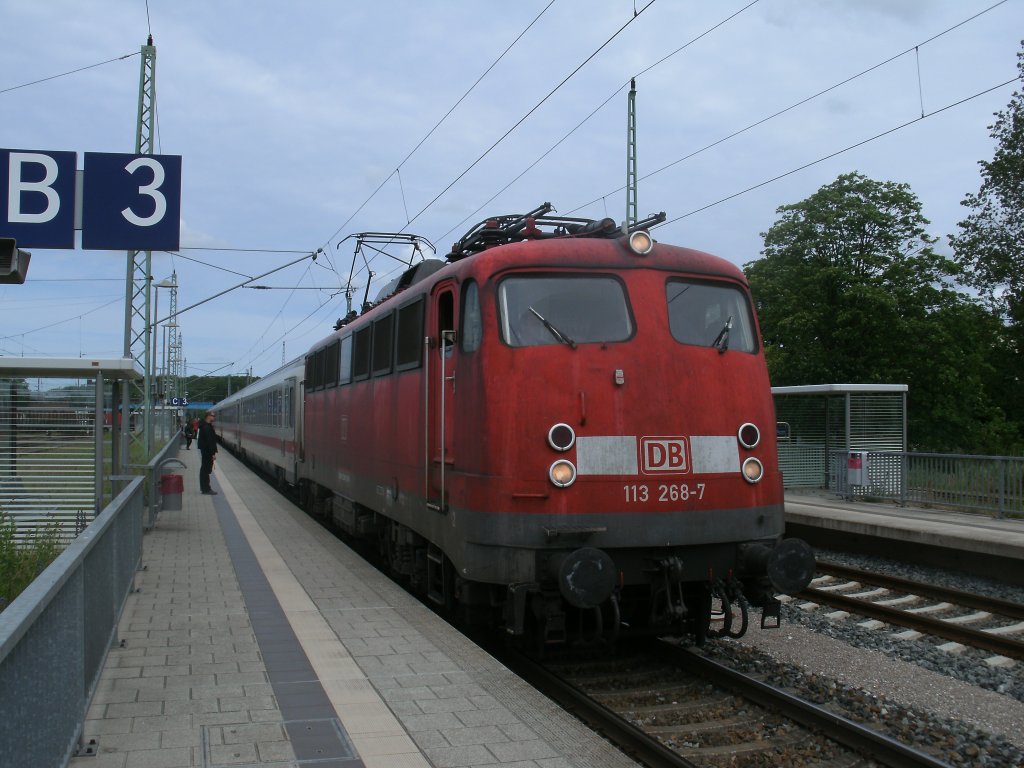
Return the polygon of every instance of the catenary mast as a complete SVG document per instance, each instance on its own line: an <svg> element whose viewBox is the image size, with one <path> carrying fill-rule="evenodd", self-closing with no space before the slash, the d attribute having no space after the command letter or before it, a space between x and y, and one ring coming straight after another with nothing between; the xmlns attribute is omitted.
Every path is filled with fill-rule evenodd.
<svg viewBox="0 0 1024 768"><path fill-rule="evenodd" d="M144 461L148 461L153 455L154 377L150 352L154 340L152 324L157 318L151 318L151 251L128 251L125 310L124 357L132 359L139 364L145 373L141 392L137 384L127 383L123 387L121 408L123 428L121 466L126 469L130 461L129 444L142 445ZM155 74L156 52L151 34L141 49L141 62L135 154L153 154L155 114ZM140 436L129 427L132 401L140 403L143 411L143 429Z"/></svg>

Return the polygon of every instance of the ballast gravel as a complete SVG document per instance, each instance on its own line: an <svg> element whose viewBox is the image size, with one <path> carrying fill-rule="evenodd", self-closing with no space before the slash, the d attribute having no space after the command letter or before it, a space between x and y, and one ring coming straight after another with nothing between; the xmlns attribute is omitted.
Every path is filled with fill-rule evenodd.
<svg viewBox="0 0 1024 768"><path fill-rule="evenodd" d="M821 703L830 703L850 719L874 726L955 766L1024 766L1024 661L1005 667L992 667L984 661L992 654L970 650L957 654L938 649L942 642L929 637L911 641L893 637L902 628L886 626L871 630L858 626L858 618L832 619L790 603L783 606L782 628L762 630L753 615L748 633L740 640L721 639L708 643L704 651L711 657L727 660L742 670L759 672L767 682L794 690ZM992 595L1024 603L1024 590L951 572L896 563L878 558L819 551L819 558L964 590Z"/></svg>

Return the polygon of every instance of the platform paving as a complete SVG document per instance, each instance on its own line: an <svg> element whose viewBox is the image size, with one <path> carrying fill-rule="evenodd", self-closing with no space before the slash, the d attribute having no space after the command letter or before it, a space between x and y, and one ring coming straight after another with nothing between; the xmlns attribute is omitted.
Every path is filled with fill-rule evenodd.
<svg viewBox="0 0 1024 768"><path fill-rule="evenodd" d="M893 503L873 503L843 500L831 495L788 492L785 501L785 518L787 524L845 533L851 533L903 542L909 546L918 545L980 553L1013 561L1024 561L1024 521L1017 517L998 518L982 513L898 505Z"/></svg>
<svg viewBox="0 0 1024 768"><path fill-rule="evenodd" d="M149 768L267 766L271 768L395 768L493 766L520 768L625 768L636 764L529 686L364 561L224 451L219 454L214 475L215 496L200 495L197 488L198 454L180 453L187 464L182 512L165 511L145 537L143 563L119 626L118 643L111 651L84 725L83 742L95 739L94 755L73 758L73 768Z"/></svg>

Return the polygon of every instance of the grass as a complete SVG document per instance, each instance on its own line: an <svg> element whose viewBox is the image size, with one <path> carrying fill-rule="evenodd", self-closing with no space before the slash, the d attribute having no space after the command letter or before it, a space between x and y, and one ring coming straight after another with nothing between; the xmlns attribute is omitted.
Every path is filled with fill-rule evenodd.
<svg viewBox="0 0 1024 768"><path fill-rule="evenodd" d="M27 537L18 542L15 537L16 529L15 521L0 511L0 613L64 550L64 544L61 538L59 524L54 522L33 532Z"/></svg>

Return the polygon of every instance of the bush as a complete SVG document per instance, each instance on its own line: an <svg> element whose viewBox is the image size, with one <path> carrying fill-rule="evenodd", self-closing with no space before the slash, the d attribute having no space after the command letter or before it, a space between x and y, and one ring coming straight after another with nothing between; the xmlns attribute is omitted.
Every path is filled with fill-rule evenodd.
<svg viewBox="0 0 1024 768"><path fill-rule="evenodd" d="M15 538L16 528L15 521L0 510L0 611L2 611L52 562L63 549L58 522L52 522L45 527L34 532L25 540L18 543Z"/></svg>

